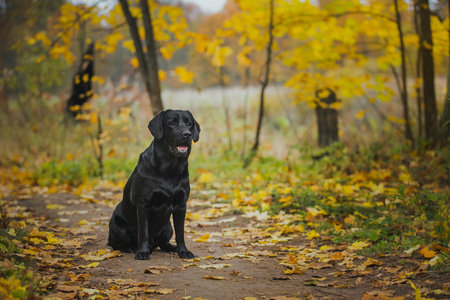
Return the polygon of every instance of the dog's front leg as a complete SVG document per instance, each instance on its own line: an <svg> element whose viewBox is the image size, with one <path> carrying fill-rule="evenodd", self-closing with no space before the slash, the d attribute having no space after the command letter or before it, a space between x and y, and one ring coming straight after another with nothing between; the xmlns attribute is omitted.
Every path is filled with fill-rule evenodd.
<svg viewBox="0 0 450 300"><path fill-rule="evenodd" d="M140 260L149 260L150 258L149 240L148 223L148 210L143 207L138 207L137 212L138 234L138 247L137 251L135 255L135 259Z"/></svg>
<svg viewBox="0 0 450 300"><path fill-rule="evenodd" d="M193 253L189 251L186 247L184 237L184 221L185 223L186 210L178 210L180 211L176 211L173 213L173 217L175 232L175 238L178 250L178 254L180 258L187 259L191 259L195 257Z"/></svg>

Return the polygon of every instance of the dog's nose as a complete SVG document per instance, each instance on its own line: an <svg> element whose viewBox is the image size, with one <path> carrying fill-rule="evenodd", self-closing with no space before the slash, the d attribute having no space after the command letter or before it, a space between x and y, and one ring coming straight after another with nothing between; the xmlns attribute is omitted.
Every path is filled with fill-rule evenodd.
<svg viewBox="0 0 450 300"><path fill-rule="evenodd" d="M192 136L192 133L188 130L184 130L183 132L182 130L182 134L181 132L182 137L187 138Z"/></svg>

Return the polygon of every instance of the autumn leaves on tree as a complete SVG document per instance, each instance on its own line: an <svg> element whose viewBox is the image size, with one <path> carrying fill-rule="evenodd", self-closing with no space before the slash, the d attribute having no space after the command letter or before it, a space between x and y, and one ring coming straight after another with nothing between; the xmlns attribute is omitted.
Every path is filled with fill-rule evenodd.
<svg viewBox="0 0 450 300"><path fill-rule="evenodd" d="M270 82L283 84L292 91L293 103L306 102L313 108L335 109L339 111L342 106L366 100L374 107L390 100L396 93L403 109L401 115L388 113L385 118L403 128L405 138L413 148L423 137L429 146L438 145L441 140L439 133L448 127L448 114L442 114L439 122L434 79L436 72L447 72L441 68L435 69L436 61L441 65L448 56L448 18L443 22L433 13L428 0L409 2L397 0L387 1L373 0L369 1L343 0L310 2L306 1L259 1L241 0L228 2L224 10L215 17L218 21L208 28L193 24L194 20L185 17L190 8L167 5L157 2L120 0L118 4L101 14L99 7L64 3L58 12L56 32L31 32L27 39L29 45L49 47L47 53L37 58L39 65L45 59L63 57L71 65L75 59L72 44L74 39L78 39L80 45L95 38L95 48L101 58L114 54L118 46L128 49L134 57L129 63L139 71L155 114L162 109L161 84L176 78L183 84L193 84L198 87L215 84L229 85L238 84L249 77L249 84L262 84L261 98L264 98L264 87ZM339 101L328 104L318 101L326 91L333 91ZM410 95L418 99L417 113L411 113ZM259 122L253 148L257 148L262 122ZM369 109L363 109L355 115L362 118ZM93 83L104 81L100 76L94 76ZM260 105L259 117L262 121L264 105ZM409 83L416 71L416 84ZM173 57L182 51L184 59Z"/></svg>

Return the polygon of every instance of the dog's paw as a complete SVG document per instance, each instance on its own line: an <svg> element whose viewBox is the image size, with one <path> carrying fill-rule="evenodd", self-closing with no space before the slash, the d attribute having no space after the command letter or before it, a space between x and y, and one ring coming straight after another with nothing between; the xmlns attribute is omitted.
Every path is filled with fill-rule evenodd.
<svg viewBox="0 0 450 300"><path fill-rule="evenodd" d="M179 257L183 259L192 259L196 256L193 253L186 249L187 250L179 251L178 253Z"/></svg>
<svg viewBox="0 0 450 300"><path fill-rule="evenodd" d="M150 251L140 251L135 254L135 259L138 260L149 260L150 258Z"/></svg>

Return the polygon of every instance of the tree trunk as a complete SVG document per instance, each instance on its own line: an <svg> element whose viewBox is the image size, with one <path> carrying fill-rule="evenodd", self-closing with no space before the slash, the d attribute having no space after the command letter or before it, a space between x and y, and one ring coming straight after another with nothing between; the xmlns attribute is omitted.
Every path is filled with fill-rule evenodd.
<svg viewBox="0 0 450 300"><path fill-rule="evenodd" d="M245 69L244 85L245 89L245 93L243 107L243 125L244 131L243 129L242 146L241 157L244 158L245 156L247 140L247 132L248 112L249 92L250 71L250 68L247 66Z"/></svg>
<svg viewBox="0 0 450 300"><path fill-rule="evenodd" d="M441 139L443 145L447 145L448 144L448 140L450 137L450 61L448 62L447 85L447 92L446 97L444 101L444 105L440 120ZM448 2L448 13L449 13L448 17L450 20L450 2ZM449 39L450 37L450 28L449 30ZM448 50L449 52L450 55L450 46Z"/></svg>
<svg viewBox="0 0 450 300"><path fill-rule="evenodd" d="M150 99L153 114L155 115L163 109L158 74L158 68L157 63L153 62L147 62L147 58L144 54L144 50L138 31L137 20L132 15L129 8L127 0L119 0L125 17L130 30L130 33L134 42L137 57L139 64L139 69L145 86ZM150 44L150 47L147 47L147 52L153 52L153 54L148 53L147 57L154 56L156 62L156 56L153 37L153 28L151 24L151 17L150 19L150 26L145 26L147 44ZM148 6L142 3L147 1L141 1L141 6L147 6L147 18L149 17L149 11ZM143 16L146 15L143 9ZM153 83L156 79L157 84ZM148 19L143 22L148 22ZM156 77L155 74L155 67L156 69ZM148 27L149 32L146 31Z"/></svg>
<svg viewBox="0 0 450 300"><path fill-rule="evenodd" d="M414 148L414 142L409 116L408 98L407 87L406 61L405 56L405 49L403 37L403 33L401 23L401 16L398 7L398 0L394 0L394 4L396 13L396 21L399 35L401 55L401 73L402 85L403 86L399 87L400 91L401 99L403 107L403 116L405 120L405 138L410 142L412 147Z"/></svg>
<svg viewBox="0 0 450 300"><path fill-rule="evenodd" d="M247 167L250 163L251 159L255 156L259 146L262 123L263 118L264 114L264 100L265 90L268 85L269 81L271 58L273 39L273 24L274 4L274 0L270 0L270 13L269 30L268 28L269 36L269 41L267 45L267 52L266 67L263 81L262 82L260 97L260 106L259 111L257 128L255 137L255 141L251 149L250 155L244 163L244 167Z"/></svg>
<svg viewBox="0 0 450 300"><path fill-rule="evenodd" d="M423 87L425 111L425 136L430 147L433 148L437 146L439 136L439 132L437 110L434 81L434 63L432 51L433 46L430 19L429 0L418 0L420 20L420 42L423 47L422 72L423 80Z"/></svg>
<svg viewBox="0 0 450 300"><path fill-rule="evenodd" d="M5 79L4 81L0 81L0 110L8 112L9 110L9 104L8 106L9 100L9 96L8 91L7 82Z"/></svg>
<svg viewBox="0 0 450 300"><path fill-rule="evenodd" d="M160 84L158 70L159 72L157 60L156 49L154 38L154 34L151 15L150 9L147 1L141 0L140 3L143 16L143 20L145 32L145 38L147 49L148 75L148 79L150 83L150 94L149 94L152 106L152 110L154 115L158 113L163 110L163 106L162 102Z"/></svg>
<svg viewBox="0 0 450 300"><path fill-rule="evenodd" d="M260 96L260 107L259 111L258 120L257 130L255 138L255 142L252 148L252 151L257 151L259 145L259 141L262 123L263 118L264 114L264 100L265 90L268 85L269 81L270 67L271 61L271 57L273 38L273 32L272 34L273 26L273 4L274 0L270 0L270 12L269 35L269 42L267 46L267 55L265 75L262 84Z"/></svg>
<svg viewBox="0 0 450 300"><path fill-rule="evenodd" d="M337 110L329 107L330 104L337 102L336 95L332 90L328 90L330 94L325 98L319 98L319 102L315 109L317 118L318 132L318 144L320 148L326 147L330 145L335 142L339 142L338 133L338 114ZM320 91L318 91L317 94L318 95Z"/></svg>
<svg viewBox="0 0 450 300"><path fill-rule="evenodd" d="M419 139L423 137L423 116L422 107L423 103L422 96L422 90L419 84L416 84L415 90L417 99L417 108L418 114L417 118L418 126L418 133ZM423 50L423 44L419 43L416 62L416 73L417 83L421 75L422 64ZM414 5L414 23L416 32L419 37L421 36L419 22L420 18L417 5Z"/></svg>

